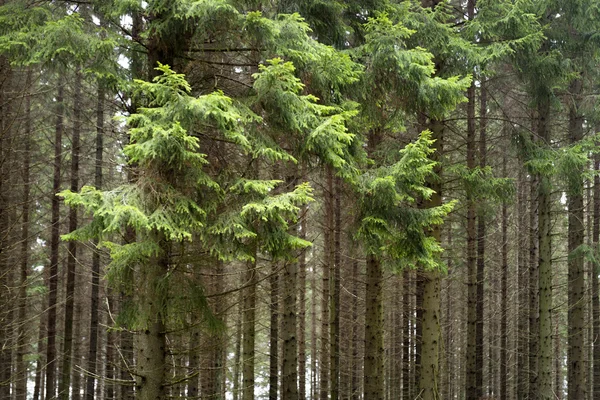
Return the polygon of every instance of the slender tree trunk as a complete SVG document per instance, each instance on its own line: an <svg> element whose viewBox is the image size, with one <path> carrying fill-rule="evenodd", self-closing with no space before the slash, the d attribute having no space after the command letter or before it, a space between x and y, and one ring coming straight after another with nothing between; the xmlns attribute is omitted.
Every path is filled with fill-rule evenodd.
<svg viewBox="0 0 600 400"><path fill-rule="evenodd" d="M360 400L360 371L361 369L359 353L359 322L358 299L359 295L358 288L358 260L354 256L352 263L352 303L351 307L352 323L352 367L351 371L352 375L351 380L351 393L350 400Z"/></svg>
<svg viewBox="0 0 600 400"><path fill-rule="evenodd" d="M95 376L97 371L98 347L99 313L100 259L100 253L97 247L99 242L95 240L92 258L92 271L90 308L90 337L89 341L87 371L89 372L86 379L85 400L94 400L95 380ZM102 169L103 165L104 133L104 110L105 92L104 85L98 81L96 113L96 137L95 160L95 177L94 184L97 189L102 189L103 177Z"/></svg>
<svg viewBox="0 0 600 400"><path fill-rule="evenodd" d="M243 377L242 400L254 400L255 374L255 339L256 301L256 287L258 279L256 267L256 262L248 262L247 267L245 281L247 285L244 301L243 322L243 366L242 371Z"/></svg>
<svg viewBox="0 0 600 400"><path fill-rule="evenodd" d="M411 271L407 269L403 271L403 323L402 370L402 399L409 399L412 392L411 381L411 368L410 357L412 316L413 312L410 299L412 290L411 280Z"/></svg>
<svg viewBox="0 0 600 400"><path fill-rule="evenodd" d="M366 268L366 283L365 344L364 369L364 400L379 400L383 399L383 328L382 292L381 288L383 275L380 263L376 256L372 254L368 254Z"/></svg>
<svg viewBox="0 0 600 400"><path fill-rule="evenodd" d="M334 190L335 192L333 202L334 223L333 232L333 253L330 298L330 354L331 400L339 400L340 369L340 301L341 279L340 269L341 267L341 244L340 240L341 234L341 179L336 177L334 180Z"/></svg>
<svg viewBox="0 0 600 400"><path fill-rule="evenodd" d="M529 346L528 351L528 373L529 377L528 388L528 394L529 398L536 398L538 391L538 362L539 340L539 273L538 250L539 237L538 232L539 228L538 223L538 217L539 199L537 195L537 188L539 184L539 178L532 174L530 181L530 207L529 212L530 216L529 221L530 232L529 247L529 288L528 292L529 298L529 329L528 342Z"/></svg>
<svg viewBox="0 0 600 400"><path fill-rule="evenodd" d="M326 174L325 205L324 248L324 253L325 261L323 266L322 289L321 320L321 341L319 373L319 382L320 400L329 400L330 378L330 304L330 283L333 260L333 232L334 228L333 223L334 218L333 213L333 173L331 168L327 168Z"/></svg>
<svg viewBox="0 0 600 400"><path fill-rule="evenodd" d="M576 252L580 246L584 244L584 222L583 179L583 166L569 177L567 196L568 200L568 250L569 254L568 261L568 306L568 400L586 399L586 389L587 375L584 359L584 331L586 327L585 314L585 298L586 290L584 278L584 262L583 255ZM577 144L583 137L583 118L579 109L582 84L581 79L577 79L571 84L570 91L574 98L570 103L569 112L569 123L568 138L571 145Z"/></svg>
<svg viewBox="0 0 600 400"><path fill-rule="evenodd" d="M299 256L298 263L298 325L297 329L298 343L298 376L299 384L298 397L302 400L306 399L306 338L305 340L306 332L306 250L303 250ZM306 221L308 208L304 205L301 210L300 217L298 238L305 240L307 236L306 233L307 225ZM307 178L303 176L304 181Z"/></svg>
<svg viewBox="0 0 600 400"><path fill-rule="evenodd" d="M29 235L30 201L30 184L31 173L30 168L31 146L32 129L31 128L31 96L27 93L25 109L25 129L23 161L23 186L22 209L21 250L21 255L19 285L18 310L18 321L16 367L15 400L25 400L27 395L27 384L28 380L26 356L28 343L27 336L29 330L27 319L27 296L30 240ZM32 73L28 70L27 83L29 88Z"/></svg>
<svg viewBox="0 0 600 400"><path fill-rule="evenodd" d="M518 302L517 313L517 351L516 356L517 360L515 377L516 381L515 393L516 400L525 400L528 393L529 374L528 371L528 346L529 320L527 312L528 308L528 299L526 294L529 292L528 275L528 269L527 239L526 235L527 229L526 217L527 211L527 183L523 173L523 168L519 168L518 175L518 226L517 240L518 246L517 295Z"/></svg>
<svg viewBox="0 0 600 400"><path fill-rule="evenodd" d="M44 371L43 367L45 359L44 354L45 346L46 324L47 320L44 313L42 313L39 320L38 338L37 345L38 358L36 362L35 377L34 383L33 400L40 400L44 398ZM44 300L42 300L42 309L45 309L46 305ZM46 281L48 276L45 276L44 279Z"/></svg>
<svg viewBox="0 0 600 400"><path fill-rule="evenodd" d="M467 377L466 386L467 400L478 400L482 395L482 369L480 363L482 354L478 346L481 344L478 335L478 279L476 246L477 242L476 221L476 204L471 191L467 189L467 259L468 287L467 312L468 316L467 321L466 373ZM467 169L472 170L476 167L475 134L475 86L473 82L467 92ZM469 0L467 4L469 17L474 18L474 0Z"/></svg>
<svg viewBox="0 0 600 400"><path fill-rule="evenodd" d="M51 201L51 223L50 258L50 269L48 297L48 315L47 332L46 375L45 379L46 383L45 400L53 400L56 395L56 367L57 363L56 344L56 327L58 276L60 229L59 223L60 215L60 203L57 195L60 190L61 178L62 142L62 136L64 128L64 76L59 75L56 99L56 120L54 144L54 154L53 187Z"/></svg>
<svg viewBox="0 0 600 400"><path fill-rule="evenodd" d="M290 262L285 265L283 277L284 308L283 321L283 355L283 365L282 372L283 376L282 389L282 400L298 400L298 382L297 365L298 349L296 337L297 327L296 310L297 272L298 264L295 262Z"/></svg>
<svg viewBox="0 0 600 400"><path fill-rule="evenodd" d="M75 298L75 270L77 259L77 241L68 241L66 296L65 305L64 328L63 355L61 377L59 387L59 396L61 400L68 400L70 396L73 343L74 310ZM73 127L71 157L71 175L70 190L76 193L79 189L79 158L81 150L80 138L81 128L81 93L82 77L79 67L75 73L73 104ZM69 210L69 232L75 231L78 225L77 208L71 207Z"/></svg>
<svg viewBox="0 0 600 400"><path fill-rule="evenodd" d="M238 315L236 321L236 326L235 347L234 354L233 377L233 386L232 384L233 391L232 395L234 400L239 400L240 396L240 377L241 367L240 363L241 359L242 335L243 304L244 298L243 291L239 291L238 308Z"/></svg>
<svg viewBox="0 0 600 400"><path fill-rule="evenodd" d="M310 399L317 399L317 360L318 356L317 349L317 307L316 303L317 295L317 283L316 270L313 263L311 277L311 294L312 292L311 301L311 361L310 374L311 384Z"/></svg>
<svg viewBox="0 0 600 400"><path fill-rule="evenodd" d="M199 385L200 355L200 329L197 327L198 321L195 315L192 315L192 321L191 338L188 349L188 373L190 377L187 381L187 388L186 393L188 398L195 399L199 397ZM234 388L234 394L238 392Z"/></svg>
<svg viewBox="0 0 600 400"><path fill-rule="evenodd" d="M278 359L279 329L279 278L278 263L272 262L271 266L270 287L270 319L269 372L269 400L278 400L278 395L279 361Z"/></svg>
<svg viewBox="0 0 600 400"><path fill-rule="evenodd" d="M477 218L477 259L476 282L476 361L476 385L478 389L478 394L482 397L484 390L483 391L484 351L484 292L485 270L485 239L486 229L485 216L482 210L479 210L479 214ZM480 122L479 153L480 161L479 166L483 169L486 165L487 146L486 142L487 128L486 122L487 106L487 93L483 82L485 78L481 76L480 115ZM491 342L497 330L490 330L489 336ZM489 378L493 378L493 373L488 371ZM490 391L492 385L489 385Z"/></svg>
<svg viewBox="0 0 600 400"><path fill-rule="evenodd" d="M383 301L382 297L383 271L380 261L376 255L371 253L366 256L366 265L365 326L364 371L364 400L382 400L384 396L384 354L383 329L384 325L383 314ZM372 157L382 139L381 130L375 129L370 132L368 139L368 153Z"/></svg>
<svg viewBox="0 0 600 400"><path fill-rule="evenodd" d="M594 271L592 275L592 295L593 323L593 392L591 398L596 399L600 398L600 301L598 277L598 265L593 265ZM597 249L600 243L600 175L600 154L594 154L594 170L596 173L594 177L593 202L593 221L592 240L594 249Z"/></svg>
<svg viewBox="0 0 600 400"><path fill-rule="evenodd" d="M507 202L503 200L502 207L502 243L502 264L501 289L501 304L500 319L501 317L500 338L500 400L507 400L509 397L508 374L508 320L509 316L508 309L508 229L508 209ZM504 153L502 165L502 176L507 178L507 155ZM507 129L505 129L504 136L507 137Z"/></svg>
<svg viewBox="0 0 600 400"><path fill-rule="evenodd" d="M539 339L537 393L540 400L552 400L552 366L553 352L551 316L552 310L552 257L551 226L551 185L549 176L542 175L540 178L538 195L539 259ZM538 108L538 134L543 144L549 143L548 121L550 110L550 99L544 99Z"/></svg>

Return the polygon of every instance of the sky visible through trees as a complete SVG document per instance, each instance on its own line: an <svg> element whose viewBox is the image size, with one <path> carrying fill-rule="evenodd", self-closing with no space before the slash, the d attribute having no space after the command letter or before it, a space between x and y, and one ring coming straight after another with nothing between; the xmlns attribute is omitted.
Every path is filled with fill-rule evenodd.
<svg viewBox="0 0 600 400"><path fill-rule="evenodd" d="M598 278L600 261L600 109L597 72L600 61L600 2L592 0L346 0L106 0L66 1L0 0L0 400L152 400L175 399L230 400L435 400L450 399L573 400L600 399L600 302Z"/></svg>

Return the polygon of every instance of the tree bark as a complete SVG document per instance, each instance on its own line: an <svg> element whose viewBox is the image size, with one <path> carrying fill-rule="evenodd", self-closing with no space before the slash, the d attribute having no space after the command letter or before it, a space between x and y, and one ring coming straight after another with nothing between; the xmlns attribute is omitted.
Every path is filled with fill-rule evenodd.
<svg viewBox="0 0 600 400"><path fill-rule="evenodd" d="M62 400L68 400L70 397L73 342L74 311L75 297L75 270L77 259L77 241L68 241L68 247L66 293L64 321L64 328L63 355L61 373L61 377L59 385L59 398ZM79 189L79 158L81 150L80 138L81 130L81 92L82 78L80 68L77 68L75 74L73 104L73 125L70 174L71 172L70 185L70 190L76 193ZM69 207L69 232L73 232L77 229L78 223L77 208Z"/></svg>
<svg viewBox="0 0 600 400"><path fill-rule="evenodd" d="M331 400L339 400L340 371L340 301L341 279L340 271L341 265L341 244L340 240L341 234L341 181L339 177L334 178L333 211L334 222L333 231L333 251L330 298L330 358Z"/></svg>
<svg viewBox="0 0 600 400"><path fill-rule="evenodd" d="M586 399L586 388L587 376L584 359L584 331L586 327L585 314L585 298L586 290L584 276L584 262L583 255L576 252L580 246L584 244L584 222L583 177L583 166L567 179L569 179L567 195L568 215L568 306L568 349L567 353L568 361L568 400ZM569 107L569 119L568 140L571 145L576 145L583 137L583 117L579 109L582 84L581 79L577 79L570 84L570 92L573 97Z"/></svg>
<svg viewBox="0 0 600 400"><path fill-rule="evenodd" d="M478 400L482 395L482 370L481 365L480 339L478 335L478 276L476 246L477 242L476 221L476 206L472 191L467 189L466 197L467 201L467 270L468 275L467 322L466 373L467 377L466 384L467 400ZM475 118L475 85L473 81L467 92L467 167L470 173L476 168ZM474 0L469 0L467 4L469 19L474 17Z"/></svg>
<svg viewBox="0 0 600 400"><path fill-rule="evenodd" d="M480 208L477 219L477 258L476 281L476 359L476 385L480 396L483 396L484 348L484 292L485 270L485 243L486 225L484 212ZM479 149L479 165L482 170L486 165L487 147L486 141L487 129L486 121L487 107L487 95L484 82L485 77L480 77L481 81L480 98L480 126ZM497 330L490 330L489 336L491 342ZM488 376L492 379L494 374L488 370ZM492 385L489 385L490 390Z"/></svg>
<svg viewBox="0 0 600 400"><path fill-rule="evenodd" d="M100 261L100 253L98 249L98 241L95 239L92 258L92 266L90 308L90 335L88 352L87 369L89 372L86 379L85 400L94 400L95 381L95 377L97 370L98 348L99 312ZM96 135L95 158L95 169L94 184L97 189L101 189L103 182L103 174L102 170L103 166L104 134L104 112L105 90L104 85L98 80L96 112Z"/></svg>
<svg viewBox="0 0 600 400"><path fill-rule="evenodd" d="M271 275L269 279L270 283L270 311L269 364L269 400L278 400L279 359L278 361L279 328L279 276L278 265L276 262L272 262L271 267Z"/></svg>
<svg viewBox="0 0 600 400"><path fill-rule="evenodd" d="M248 262L247 265L245 280L247 286L244 300L243 323L243 347L242 352L243 366L242 371L243 377L242 400L254 400L255 374L254 370L255 366L255 331L256 309L256 287L258 279L256 267L256 262Z"/></svg>
<svg viewBox="0 0 600 400"><path fill-rule="evenodd" d="M54 146L53 185L51 201L51 217L50 264L50 270L48 296L48 320L47 324L46 373L45 381L46 385L45 396L45 400L51 400L55 399L56 393L56 366L57 362L56 345L56 327L58 275L60 232L59 220L60 218L60 203L57 195L60 190L61 178L62 144L62 136L64 128L64 78L62 74L59 75L56 99L56 118Z"/></svg>
<svg viewBox="0 0 600 400"><path fill-rule="evenodd" d="M139 271L137 283L139 289L137 302L142 320L140 329L135 333L136 367L136 386L137 390L136 399L143 400L157 400L164 399L166 395L166 339L167 299L165 294L156 291L161 286L169 270L169 262L170 246L164 235L158 232L153 232L151 240L155 241L160 247L160 253L152 258Z"/></svg>
<svg viewBox="0 0 600 400"><path fill-rule="evenodd" d="M537 395L540 400L549 400L553 398L552 387L552 370L553 350L551 317L552 309L552 257L551 226L551 184L549 176L540 175L538 195L539 273L539 339ZM549 143L548 121L550 110L550 98L542 100L538 108L538 134L543 144Z"/></svg>
<svg viewBox="0 0 600 400"><path fill-rule="evenodd" d="M598 277L598 265L593 265L594 271L592 275L592 283L593 335L593 392L591 397L594 399L600 398L600 301ZM593 203L593 221L592 240L594 249L598 249L600 242L600 175L600 154L594 154L594 171L596 172L594 176Z"/></svg>
<svg viewBox="0 0 600 400"><path fill-rule="evenodd" d="M18 321L16 367L15 400L25 400L27 396L27 364L25 357L27 353L27 335L29 330L27 318L27 296L30 240L29 235L31 171L30 165L32 132L31 121L31 96L27 93L25 109L25 129L23 161L23 184L21 238L21 251L18 305ZM31 71L28 71L27 80L27 85L29 88L31 77Z"/></svg>
<svg viewBox="0 0 600 400"><path fill-rule="evenodd" d="M319 369L319 384L320 400L328 400L330 392L330 319L330 283L333 259L333 212L333 178L331 169L327 167L326 174L326 185L324 191L325 212L324 241L324 257L322 281L321 325L321 342L319 358L320 362Z"/></svg>
<svg viewBox="0 0 600 400"><path fill-rule="evenodd" d="M501 319L500 334L500 400L507 400L509 396L508 377L508 321L509 317L508 308L508 218L508 209L507 202L503 200L502 207L502 227L501 225L502 237L501 245L502 247L502 264L501 287L501 296L500 317ZM507 178L507 155L504 153L502 164L502 176ZM505 128L504 136L506 137L508 132Z"/></svg>

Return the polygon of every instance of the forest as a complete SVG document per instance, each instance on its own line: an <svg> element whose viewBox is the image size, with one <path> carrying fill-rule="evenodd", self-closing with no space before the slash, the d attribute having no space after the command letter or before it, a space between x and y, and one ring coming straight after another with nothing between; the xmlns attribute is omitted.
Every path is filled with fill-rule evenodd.
<svg viewBox="0 0 600 400"><path fill-rule="evenodd" d="M600 72L600 1L589 0L0 0L0 400L307 400L600 400Z"/></svg>

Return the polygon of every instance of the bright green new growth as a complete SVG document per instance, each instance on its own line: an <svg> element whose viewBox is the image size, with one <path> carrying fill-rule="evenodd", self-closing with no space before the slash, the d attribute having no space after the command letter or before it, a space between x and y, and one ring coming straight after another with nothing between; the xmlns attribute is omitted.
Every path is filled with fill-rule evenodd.
<svg viewBox="0 0 600 400"><path fill-rule="evenodd" d="M442 250L439 243L427 234L427 229L443 223L443 218L453 209L455 202L446 203L438 207L423 209L416 208L416 203L419 199L427 200L434 192L426 186L426 180L434 175L433 170L436 163L427 158L432 152L432 141L430 131L424 131L416 141L407 145L401 152L401 159L393 165L371 170L362 175L359 181L359 225L356 235L365 242L367 252L378 255L394 268L413 267L421 265L428 269L443 268L437 257Z"/></svg>

